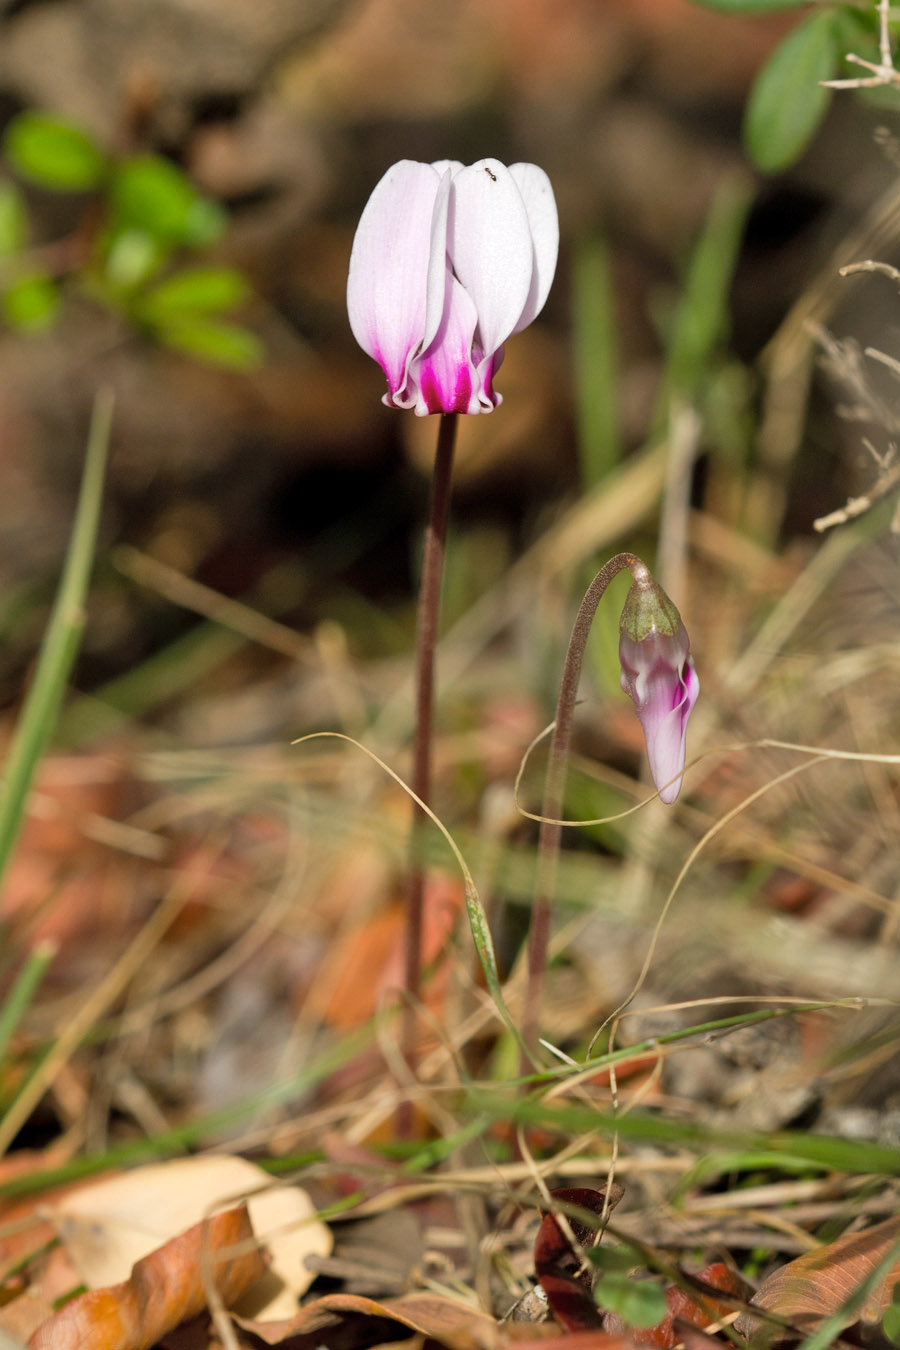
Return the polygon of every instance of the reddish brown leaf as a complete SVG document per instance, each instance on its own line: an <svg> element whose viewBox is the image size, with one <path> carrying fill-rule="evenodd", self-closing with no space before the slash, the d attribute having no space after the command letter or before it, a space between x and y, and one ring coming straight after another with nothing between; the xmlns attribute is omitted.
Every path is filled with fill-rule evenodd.
<svg viewBox="0 0 900 1350"><path fill-rule="evenodd" d="M582 1270L582 1253L574 1249L554 1213L544 1213L536 1240L534 1252L535 1269L554 1317L569 1333L601 1330L602 1316L591 1294L592 1275L590 1270ZM586 1188L559 1188L550 1193L554 1199L566 1205L576 1206L600 1217L606 1204L609 1210L617 1204L622 1194L621 1188L615 1185L610 1188L608 1203L605 1191ZM571 1218L569 1222L577 1242L583 1245L592 1241L595 1228Z"/></svg>
<svg viewBox="0 0 900 1350"><path fill-rule="evenodd" d="M206 1304L203 1279L203 1261L214 1263L216 1287L227 1307L266 1272L266 1259L256 1245L233 1255L231 1251L237 1244L253 1243L253 1230L243 1205L216 1216L187 1230L135 1264L129 1279L121 1284L88 1292L71 1301L38 1329L28 1342L28 1350L144 1350L149 1350L165 1333L202 1310Z"/></svg>
<svg viewBox="0 0 900 1350"><path fill-rule="evenodd" d="M772 1273L752 1299L753 1304L786 1320L803 1333L809 1333L838 1310L866 1279L900 1239L900 1215L863 1231L842 1236L834 1242L806 1253ZM858 1321L878 1323L891 1300L893 1286L900 1280L900 1261L899 1257L870 1293L862 1309L845 1317L844 1326ZM737 1328L756 1343L766 1343L778 1337L778 1329L745 1312L736 1322Z"/></svg>
<svg viewBox="0 0 900 1350"><path fill-rule="evenodd" d="M339 934L328 956L328 978L319 977L313 990L311 1004L327 1022L340 1030L358 1026L372 1016L386 991L403 987L404 907L397 903ZM445 957L448 942L464 906L464 888L457 879L438 873L428 877L423 900L423 965L432 965ZM428 1006L440 1008L446 987L446 976L430 979L427 994Z"/></svg>
<svg viewBox="0 0 900 1350"><path fill-rule="evenodd" d="M715 1291L741 1298L745 1297L750 1291L738 1275L723 1262L716 1262L704 1268L696 1278L697 1286L696 1294L674 1287L668 1289L666 1297L673 1319L702 1330L727 1314L733 1305L730 1300L724 1301L716 1298ZM675 1340L681 1339L677 1334Z"/></svg>
<svg viewBox="0 0 900 1350"><path fill-rule="evenodd" d="M731 1304L716 1300L714 1291L742 1296L747 1292L740 1278L723 1263L714 1263L704 1269L696 1279L698 1283L709 1287L708 1293L699 1288L693 1295L674 1285L669 1286L666 1291L667 1315L655 1327L630 1329L630 1335L635 1342L656 1347L660 1350L669 1350L684 1339L682 1332L675 1325L677 1321L683 1330L685 1324L702 1329L729 1312ZM626 1324L617 1314L607 1313L603 1320L604 1329L611 1332L623 1332Z"/></svg>
<svg viewBox="0 0 900 1350"><path fill-rule="evenodd" d="M45 758L40 765L35 792L5 879L0 908L4 923L31 943L48 938L65 950L69 966L82 944L96 942L101 934L122 932L130 907L121 903L121 894L112 882L118 879L119 863L115 851L91 838L84 824L94 818L122 819L134 805L135 789L121 760L115 754L103 752L89 755L67 755Z"/></svg>

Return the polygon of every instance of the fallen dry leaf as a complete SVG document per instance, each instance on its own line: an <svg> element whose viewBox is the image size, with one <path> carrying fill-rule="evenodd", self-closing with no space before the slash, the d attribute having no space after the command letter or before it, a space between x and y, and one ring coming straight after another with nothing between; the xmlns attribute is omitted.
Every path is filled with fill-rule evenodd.
<svg viewBox="0 0 900 1350"><path fill-rule="evenodd" d="M66 952L68 966L76 952L89 961L101 936L122 933L132 916L122 900L120 855L103 840L102 827L108 821L121 821L137 801L137 789L120 757L112 752L53 756L42 760L17 849L12 856L0 900L0 913L13 932L32 943L50 939Z"/></svg>
<svg viewBox="0 0 900 1350"><path fill-rule="evenodd" d="M257 1165L240 1157L218 1155L183 1159L140 1167L79 1190L62 1199L54 1210L60 1236L84 1283L94 1290L126 1280L135 1263L201 1219L216 1206L244 1198L255 1234L270 1252L271 1264L260 1284L249 1293L241 1310L258 1318L276 1320L290 1317L315 1275L305 1264L306 1255L328 1256L333 1246L330 1230L318 1220L308 1195L299 1187L278 1185Z"/></svg>
<svg viewBox="0 0 900 1350"><path fill-rule="evenodd" d="M350 927L333 942L324 973L319 978L311 996L311 1004L327 1023L339 1029L348 1029L360 1025L373 1015L386 992L403 986L404 910L399 901ZM437 873L428 878L424 894L422 954L423 967L431 966L445 957L448 942L462 913L465 899L463 885L456 879ZM429 981L425 997L431 1008L440 1008L446 989L447 963Z"/></svg>
<svg viewBox="0 0 900 1350"><path fill-rule="evenodd" d="M315 1335L317 1345L329 1346L332 1334L341 1347L348 1344L347 1324L355 1319L374 1319L365 1336L364 1344L372 1344L371 1333L378 1332L377 1339L385 1342L399 1339L397 1332L398 1324L454 1350L478 1350L497 1341L495 1320L488 1315L461 1303L428 1293L414 1293L398 1298L379 1301L356 1295L342 1294L327 1295L304 1307L292 1318L280 1324L255 1322L244 1318L237 1319L242 1328L254 1334L262 1344L277 1345L294 1337Z"/></svg>
<svg viewBox="0 0 900 1350"><path fill-rule="evenodd" d="M28 1262L22 1273L24 1286L19 1295L2 1312L10 1314L9 1326L26 1341L61 1305L83 1287L81 1280L61 1245L54 1241L49 1249ZM5 1285L8 1291L12 1282Z"/></svg>
<svg viewBox="0 0 900 1350"><path fill-rule="evenodd" d="M532 1342L540 1350L641 1350L637 1343L630 1334L600 1330L581 1331L562 1334L551 1322L540 1325L519 1325L509 1324L504 1327L504 1336L495 1343L493 1350L518 1350Z"/></svg>
<svg viewBox="0 0 900 1350"><path fill-rule="evenodd" d="M29 1350L148 1350L167 1332L202 1311L206 1304L203 1273L206 1262L214 1273L216 1287L225 1305L230 1306L265 1272L266 1260L256 1243L246 1208L242 1205L196 1225L137 1262L128 1280L114 1286L90 1291L72 1300L38 1328L28 1341Z"/></svg>
<svg viewBox="0 0 900 1350"><path fill-rule="evenodd" d="M25 1340L45 1321L52 1315L53 1309L40 1295L28 1290L0 1308L0 1350L24 1350Z"/></svg>
<svg viewBox="0 0 900 1350"><path fill-rule="evenodd" d="M828 1317L837 1312L900 1240L900 1215L860 1232L846 1234L831 1243L804 1254L780 1268L766 1279L751 1301L756 1306L790 1322L793 1327L805 1333L811 1332ZM875 1325L891 1302L893 1287L900 1278L900 1255L898 1251L897 1258L858 1311L845 1316L843 1326L859 1321ZM734 1325L755 1344L767 1344L781 1337L780 1329L744 1312Z"/></svg>
<svg viewBox="0 0 900 1350"><path fill-rule="evenodd" d="M11 1332L24 1341L51 1315L55 1306L83 1282L58 1242L58 1230L48 1214L45 1199L38 1191L0 1204L0 1329ZM58 1147L50 1147L44 1153L22 1150L0 1160L0 1184L67 1162L67 1154ZM59 1198L86 1183L77 1181L57 1189ZM4 1347L0 1336L0 1350Z"/></svg>
<svg viewBox="0 0 900 1350"><path fill-rule="evenodd" d="M535 1242L534 1255L535 1269L551 1310L558 1323L568 1332L585 1332L602 1328L602 1316L591 1293L592 1275L590 1268L582 1269L582 1252L573 1250L571 1243L554 1213L544 1213ZM609 1189L609 1199L605 1190L582 1188L559 1188L551 1192L553 1199L567 1205L576 1206L600 1217L605 1207L611 1210L621 1200L622 1188L613 1184ZM571 1217L569 1223L576 1241L583 1246L592 1242L596 1229Z"/></svg>

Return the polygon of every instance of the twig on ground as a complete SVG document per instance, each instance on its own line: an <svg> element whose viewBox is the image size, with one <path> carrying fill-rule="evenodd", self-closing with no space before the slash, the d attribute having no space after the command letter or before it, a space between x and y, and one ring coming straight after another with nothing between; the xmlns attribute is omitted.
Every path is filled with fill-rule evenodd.
<svg viewBox="0 0 900 1350"><path fill-rule="evenodd" d="M874 63L849 52L845 58L847 62L872 72L872 75L824 81L819 82L825 87L836 89L855 89L880 87L900 84L900 73L894 67L890 44L889 27L890 0L878 0L877 9L879 24L879 61Z"/></svg>
<svg viewBox="0 0 900 1350"><path fill-rule="evenodd" d="M900 464L893 462L895 447L891 446L889 459L890 466L884 464L875 482L866 494L848 499L844 506L814 520L813 527L819 533L838 525L846 523L864 514L893 490L900 485ZM900 533L900 501L891 523L891 533ZM869 443L865 442L869 450L873 449Z"/></svg>
<svg viewBox="0 0 900 1350"><path fill-rule="evenodd" d="M809 330L823 350L823 362L834 378L843 382L852 392L856 400L853 406L841 410L844 416L859 421L878 421L887 431L896 431L898 426L896 417L872 387L862 357L881 363L900 380L900 361L873 347L867 347L863 353L854 341L839 341L818 325L808 324ZM885 452L879 451L870 440L863 438L863 444L877 465L877 477L867 492L848 499L845 505L813 521L816 532L822 532L860 517L900 485L900 471L895 444L890 443ZM882 273L900 284L900 269L871 259L840 268L841 276L866 271ZM900 501L891 523L891 533L900 533Z"/></svg>

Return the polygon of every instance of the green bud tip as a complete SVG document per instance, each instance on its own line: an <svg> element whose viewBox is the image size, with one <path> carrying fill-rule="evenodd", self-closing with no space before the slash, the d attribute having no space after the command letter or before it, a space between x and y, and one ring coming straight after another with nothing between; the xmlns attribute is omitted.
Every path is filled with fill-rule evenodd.
<svg viewBox="0 0 900 1350"><path fill-rule="evenodd" d="M640 570L634 569L634 579L625 601L620 620L620 633L636 642L642 642L653 634L674 638L682 627L681 617L676 607L666 593L652 578L646 568L641 565Z"/></svg>

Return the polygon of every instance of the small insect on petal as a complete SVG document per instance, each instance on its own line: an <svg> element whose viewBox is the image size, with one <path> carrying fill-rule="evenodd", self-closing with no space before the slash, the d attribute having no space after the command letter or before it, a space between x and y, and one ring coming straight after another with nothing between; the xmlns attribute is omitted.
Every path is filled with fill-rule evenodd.
<svg viewBox="0 0 900 1350"><path fill-rule="evenodd" d="M472 297L478 313L478 333L484 357L494 352L509 337L520 318L528 299L534 267L534 249L527 211L520 191L509 170L498 161L483 161L464 170L454 178L448 225L448 252L454 273Z"/></svg>

